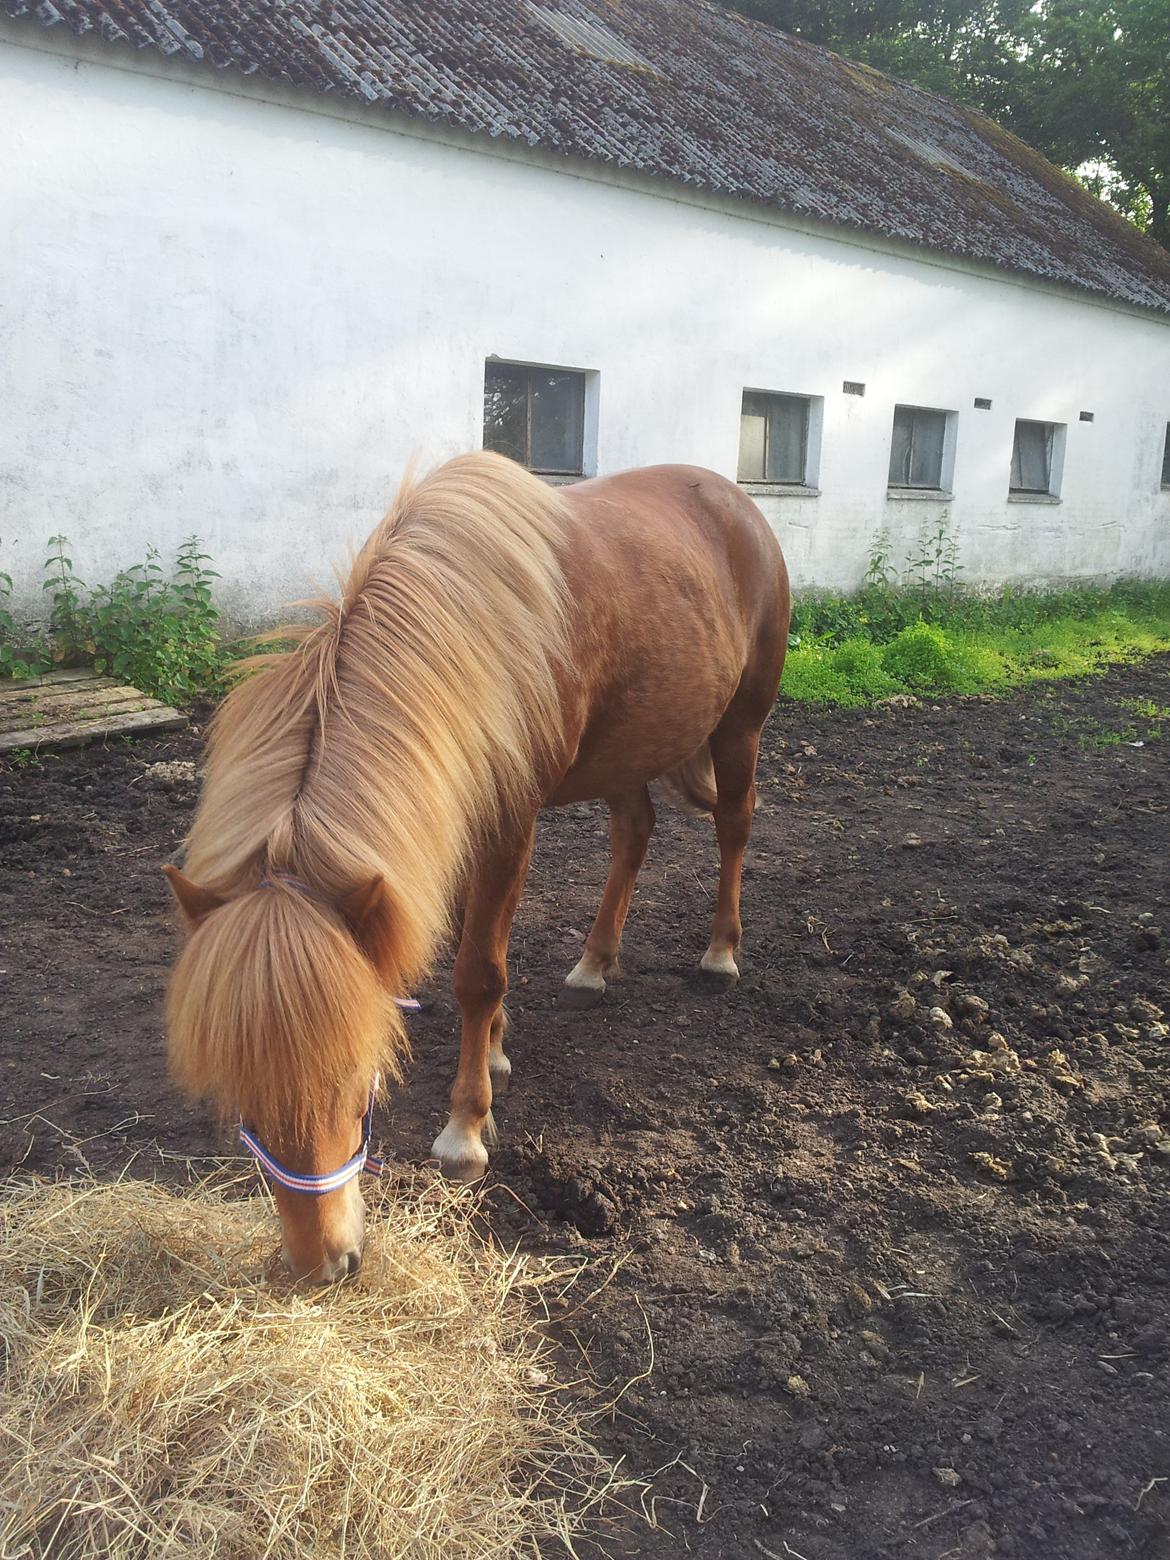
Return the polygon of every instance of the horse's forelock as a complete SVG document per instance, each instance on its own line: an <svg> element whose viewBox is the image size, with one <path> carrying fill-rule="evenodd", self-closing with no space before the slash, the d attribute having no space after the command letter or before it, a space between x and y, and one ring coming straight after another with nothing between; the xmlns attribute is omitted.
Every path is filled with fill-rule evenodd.
<svg viewBox="0 0 1170 1560"><path fill-rule="evenodd" d="M401 1021L386 985L358 947L340 917L288 885L249 891L208 915L191 936L178 961L168 996L169 1055L173 1074L188 1094L209 1100L225 1119L244 1117L262 1134L276 1132L306 1142L311 1125L332 1119L340 1096L355 1084L365 1089L377 1074L396 1079L407 1044Z"/></svg>

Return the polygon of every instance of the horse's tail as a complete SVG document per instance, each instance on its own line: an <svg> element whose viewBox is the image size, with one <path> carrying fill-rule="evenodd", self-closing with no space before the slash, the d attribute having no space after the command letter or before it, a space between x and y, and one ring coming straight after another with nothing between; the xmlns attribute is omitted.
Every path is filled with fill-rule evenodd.
<svg viewBox="0 0 1170 1560"><path fill-rule="evenodd" d="M686 812L702 815L713 813L717 798L717 789L709 742L705 741L700 748L686 760L663 775L659 782L669 800Z"/></svg>

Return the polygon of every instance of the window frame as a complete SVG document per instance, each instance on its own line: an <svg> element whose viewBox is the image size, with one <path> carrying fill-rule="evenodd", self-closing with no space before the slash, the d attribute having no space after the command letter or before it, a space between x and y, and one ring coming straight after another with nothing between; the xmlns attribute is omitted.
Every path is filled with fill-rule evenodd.
<svg viewBox="0 0 1170 1560"><path fill-rule="evenodd" d="M597 377L586 370L490 356L484 360L483 397L481 408L481 439L483 449L493 449L486 441L487 431L486 405L489 377L493 370L509 370L523 374L525 383L525 459L520 463L535 476L551 479L580 479L587 475L587 454L591 425L595 420L591 381ZM579 417L575 433L576 466L572 468L536 466L532 464L533 444L533 378L537 375L552 375L572 377L579 381Z"/></svg>
<svg viewBox="0 0 1170 1560"><path fill-rule="evenodd" d="M1009 473L1008 498L1019 502L1038 501L1060 501L1064 456L1065 424L1039 418L1017 417L1013 424L1013 440ZM1047 429L1047 486L1043 488L1029 488L1013 485L1012 476L1018 462L1017 458L1019 429L1021 424Z"/></svg>
<svg viewBox="0 0 1170 1560"><path fill-rule="evenodd" d="M952 487L954 456L957 433L957 414L954 410L911 403L895 403L890 425L890 454L887 466L887 492L893 497L912 495L949 495ZM942 438L939 449L938 482L922 483L894 481L889 473L894 456L894 440L900 413L919 414L942 418ZM912 423L909 453L911 469L913 465L915 431Z"/></svg>
<svg viewBox="0 0 1170 1560"><path fill-rule="evenodd" d="M822 421L823 397L788 391L767 390L746 386L741 390L739 432L736 466L736 482L749 490L788 493L817 493L819 450ZM744 406L749 397L756 397L768 402L799 403L802 409L801 474L799 478L774 477L767 475L768 461L769 416L764 412L764 441L761 476L740 476L740 463L742 456Z"/></svg>

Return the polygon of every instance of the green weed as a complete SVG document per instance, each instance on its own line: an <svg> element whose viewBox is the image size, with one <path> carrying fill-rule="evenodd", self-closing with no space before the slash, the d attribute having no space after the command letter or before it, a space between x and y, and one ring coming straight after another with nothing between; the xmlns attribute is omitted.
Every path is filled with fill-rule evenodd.
<svg viewBox="0 0 1170 1560"><path fill-rule="evenodd" d="M955 647L948 634L939 626L920 621L904 628L882 652L881 664L885 672L902 685L918 691L953 690L958 686L961 674Z"/></svg>
<svg viewBox="0 0 1170 1560"><path fill-rule="evenodd" d="M48 669L49 663L47 657L31 635L21 630L15 621L7 605L12 593L12 579L6 572L0 572L0 676L22 679L40 676Z"/></svg>
<svg viewBox="0 0 1170 1560"><path fill-rule="evenodd" d="M1127 581L1108 588L1082 586L1063 591L1023 591L1013 588L980 595L955 586L945 536L935 531L933 553L925 546L918 557L923 566L909 586L891 584L887 541L878 537L864 589L854 597L814 595L799 599L792 615L796 632L781 690L785 696L813 702L866 705L900 692L919 695L997 693L1030 682L1089 675L1114 664L1170 649L1170 582ZM1149 702L1133 712L1151 720L1170 719L1170 712Z"/></svg>
<svg viewBox="0 0 1170 1560"><path fill-rule="evenodd" d="M217 576L196 537L188 538L180 547L173 570L164 569L156 549L149 549L146 560L121 571L110 584L88 587L77 577L64 536L51 537L44 588L50 599L49 625L53 660L63 664L91 663L97 672L117 677L166 702L183 703L201 695L214 695L222 691L229 657L219 635L219 615L212 598L211 583Z"/></svg>

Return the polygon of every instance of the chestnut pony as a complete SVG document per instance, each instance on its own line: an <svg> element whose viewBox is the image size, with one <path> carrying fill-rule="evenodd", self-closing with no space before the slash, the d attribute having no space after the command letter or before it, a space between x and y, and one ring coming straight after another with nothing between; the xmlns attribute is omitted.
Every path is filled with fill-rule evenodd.
<svg viewBox="0 0 1170 1560"><path fill-rule="evenodd" d="M187 846L185 873L167 869L189 932L167 1000L171 1066L182 1087L241 1120L294 1179L330 1174L352 1159L376 1079L395 1079L406 1042L394 997L411 991L453 923L460 931L453 976L463 1030L448 1122L432 1148L448 1175L473 1180L486 1169L491 1103L511 1072L503 1047L507 946L541 808L602 797L610 806L612 865L597 916L565 995L580 1005L599 999L617 959L623 924L655 819L647 784L660 778L685 806L713 813L721 860L718 900L701 969L725 984L738 978L740 868L751 825L759 734L777 693L788 638L789 590L780 547L757 509L734 484L704 469L663 465L553 489L501 456L479 452L453 459L419 482L407 482L355 561L339 601L319 603L315 623L286 630L294 647L260 658L222 704L212 727L203 793ZM329 1280L357 1270L363 1241L363 1204L356 1180L320 1196L276 1185L285 1261L296 1275Z"/></svg>

